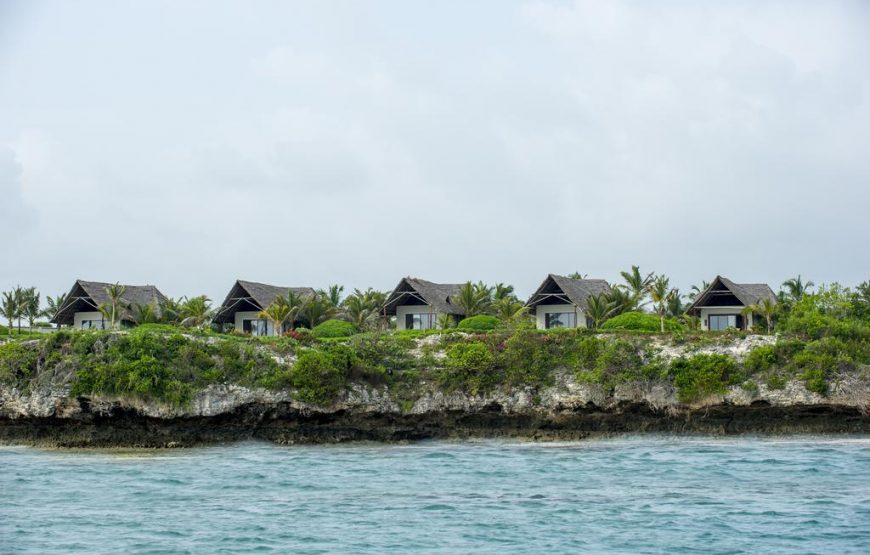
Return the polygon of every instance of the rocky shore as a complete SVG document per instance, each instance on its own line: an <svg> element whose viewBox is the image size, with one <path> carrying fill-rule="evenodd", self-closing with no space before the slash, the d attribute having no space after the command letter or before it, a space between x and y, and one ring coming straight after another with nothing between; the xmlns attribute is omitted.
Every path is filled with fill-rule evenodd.
<svg viewBox="0 0 870 555"><path fill-rule="evenodd" d="M504 390L473 396L458 391L447 395L433 387L425 392L410 406L401 406L386 390L353 383L337 402L327 406L314 406L294 400L286 393L232 386L214 386L198 393L188 406L178 407L128 398L71 397L65 387L40 389L26 394L14 389L0 389L0 443L55 447L187 447L257 438L283 444L358 441L387 442L459 438L509 438L539 440L573 440L605 435L644 433L707 434L717 435L760 434L870 433L870 387L865 381L845 379L837 383L826 397L808 391L800 381L789 381L784 388L773 390L762 385L753 392L733 386L726 393L688 405L679 402L672 385L662 382L627 383L608 391L599 386L577 383L569 373L559 375L555 385L541 390L524 389Z"/></svg>

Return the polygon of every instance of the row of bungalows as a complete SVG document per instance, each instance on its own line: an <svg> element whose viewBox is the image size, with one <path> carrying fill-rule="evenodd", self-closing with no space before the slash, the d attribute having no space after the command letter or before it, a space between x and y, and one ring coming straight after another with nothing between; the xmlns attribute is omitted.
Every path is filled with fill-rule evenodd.
<svg viewBox="0 0 870 555"><path fill-rule="evenodd" d="M407 276L402 279L386 300L382 311L385 316L394 317L397 329L437 329L446 321L454 325L464 318L464 311L455 301L463 284L441 284ZM604 279L576 279L550 273L525 304L539 329L588 327L590 323L586 315L589 298L611 292L611 287ZM697 295L687 309L687 313L699 317L703 330L748 329L754 325L753 314L743 314L747 306L756 305L764 299L777 303L777 297L767 284L738 284L717 275L713 282ZM280 297L287 298L290 292L303 299L316 294L312 287L288 287L238 280L234 284L214 316L213 323L255 336L270 336L283 334L287 329L276 330L271 322L260 317L260 313ZM98 307L109 301L107 290L112 284L77 280L52 322L81 329L103 329L109 326ZM151 304L158 317L165 297L154 285L139 286L127 285L124 291L120 323L132 323L130 307L136 304ZM309 326L303 318L292 323L293 327Z"/></svg>

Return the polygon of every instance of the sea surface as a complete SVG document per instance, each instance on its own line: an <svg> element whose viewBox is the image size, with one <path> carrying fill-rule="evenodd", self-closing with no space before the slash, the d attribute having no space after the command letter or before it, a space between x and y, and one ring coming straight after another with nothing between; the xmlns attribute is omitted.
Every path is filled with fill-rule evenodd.
<svg viewBox="0 0 870 555"><path fill-rule="evenodd" d="M569 443L475 442L431 442L402 445L283 446L254 442L184 450L44 450L21 447L0 447L0 553L378 553L382 552L585 553L870 553L870 437L828 437L724 439L645 436Z"/></svg>

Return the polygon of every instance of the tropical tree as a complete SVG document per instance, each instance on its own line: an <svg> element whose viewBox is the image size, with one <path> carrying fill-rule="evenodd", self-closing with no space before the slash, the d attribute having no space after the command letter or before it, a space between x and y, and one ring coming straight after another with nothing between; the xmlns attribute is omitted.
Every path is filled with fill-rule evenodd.
<svg viewBox="0 0 870 555"><path fill-rule="evenodd" d="M12 291L7 291L2 293L2 303L0 303L0 314L7 320L10 333L13 328L14 321L18 316L19 307L18 303L18 299L15 298L14 290Z"/></svg>
<svg viewBox="0 0 870 555"><path fill-rule="evenodd" d="M58 313L60 309L63 305L68 294L63 293L55 297L48 296L46 297L47 307L42 310L40 314L41 316L52 320ZM60 323L56 323L57 328L60 328Z"/></svg>
<svg viewBox="0 0 870 555"><path fill-rule="evenodd" d="M331 285L325 290L322 289L317 292L334 307L340 307L342 299L342 294L344 290L344 286L338 285Z"/></svg>
<svg viewBox="0 0 870 555"><path fill-rule="evenodd" d="M506 322L512 321L526 314L527 310L523 302L519 300L513 295L509 295L495 300L492 304L492 309L495 315L500 319Z"/></svg>
<svg viewBox="0 0 870 555"><path fill-rule="evenodd" d="M795 302L799 301L805 294L809 293L809 289L816 285L811 281L803 282L801 277L799 274L797 277L786 280L782 285L785 289L785 295L788 300Z"/></svg>
<svg viewBox="0 0 870 555"><path fill-rule="evenodd" d="M765 318L766 322L767 332L771 333L773 329L773 322L781 307L781 305L769 298L765 297L757 303L746 306L741 312L744 316L752 314L759 314Z"/></svg>
<svg viewBox="0 0 870 555"><path fill-rule="evenodd" d="M447 329L455 327L456 321L454 315L446 313L440 313L436 319L436 323L439 329Z"/></svg>
<svg viewBox="0 0 870 555"><path fill-rule="evenodd" d="M211 300L205 295L202 295L190 298L183 297L178 315L181 317L181 325L185 326L200 327L204 326L210 322L214 313L211 304Z"/></svg>
<svg viewBox="0 0 870 555"><path fill-rule="evenodd" d="M35 321L41 316L40 303L40 294L34 286L23 290L22 295L22 299L21 314L27 319L29 329L32 331Z"/></svg>
<svg viewBox="0 0 870 555"><path fill-rule="evenodd" d="M577 271L576 271L566 276L572 279L586 279L588 275L589 274L584 274Z"/></svg>
<svg viewBox="0 0 870 555"><path fill-rule="evenodd" d="M111 329L115 329L120 316L120 311L123 306L123 296L126 291L126 286L115 283L114 285L110 285L105 288L109 301L100 306L100 312L109 320Z"/></svg>
<svg viewBox="0 0 870 555"><path fill-rule="evenodd" d="M159 302L160 321L169 324L179 324L182 318L181 314L186 297L176 298L167 297Z"/></svg>
<svg viewBox="0 0 870 555"><path fill-rule="evenodd" d="M654 273L651 272L645 276L639 271L639 266L633 265L630 271L625 271L619 272L625 282L625 285L632 294L636 302L635 308L641 307L646 304L643 300L647 293L650 285L654 278Z"/></svg>
<svg viewBox="0 0 870 555"><path fill-rule="evenodd" d="M285 298L279 296L267 307L258 313L258 317L270 321L273 325L276 334L279 335L283 332L284 325L293 315L293 310L290 306Z"/></svg>
<svg viewBox="0 0 870 555"><path fill-rule="evenodd" d="M485 314L489 312L492 304L491 293L491 289L481 282L474 284L469 281L462 285L457 296L452 299L452 302L463 310L466 317L469 317L481 314Z"/></svg>
<svg viewBox="0 0 870 555"><path fill-rule="evenodd" d="M297 293L291 289L288 294L284 299L285 300L290 312L287 322L291 331L295 328L295 323L302 315L308 301L308 297Z"/></svg>
<svg viewBox="0 0 870 555"><path fill-rule="evenodd" d="M669 278L663 275L658 275L653 278L646 288L647 293L650 297L654 305L655 311L660 317L661 332L665 333L665 319L668 313L668 307L671 302L673 297L678 294L676 289L670 288Z"/></svg>
<svg viewBox="0 0 870 555"><path fill-rule="evenodd" d="M611 317L627 312L635 310L637 307L638 301L637 297L624 286L618 285L611 289L610 293L603 293L608 303L613 305L613 313Z"/></svg>
<svg viewBox="0 0 870 555"><path fill-rule="evenodd" d="M379 326L381 322L380 315L380 311L386 301L387 294L370 288L365 291L361 291L356 289L342 301L343 318L353 323L360 329L367 329Z"/></svg>
<svg viewBox="0 0 870 555"><path fill-rule="evenodd" d="M147 304L134 303L127 306L131 320L137 325L152 323L157 323L159 319L154 307L152 304Z"/></svg>
<svg viewBox="0 0 870 555"><path fill-rule="evenodd" d="M702 279L702 283L700 286L696 285L692 285L691 289L687 297L690 301L694 301L697 297L699 295L710 286L710 283Z"/></svg>
<svg viewBox="0 0 870 555"><path fill-rule="evenodd" d="M680 293L678 288L674 288L673 293L668 302L666 310L668 316L673 317L679 317L684 313L685 309L682 300L682 296Z"/></svg>
<svg viewBox="0 0 870 555"><path fill-rule="evenodd" d="M24 315L26 302L26 289L16 285L12 292L15 309L15 317L17 321L18 332L21 333L21 320Z"/></svg>
<svg viewBox="0 0 870 555"><path fill-rule="evenodd" d="M339 312L338 307L333 304L328 292L318 291L311 297L305 300L301 309L300 313L308 322L312 329L319 324L336 316Z"/></svg>
<svg viewBox="0 0 870 555"><path fill-rule="evenodd" d="M588 296L585 314L589 320L592 328L597 328L605 321L615 315L617 307L613 301L609 300L607 294L602 293L596 296Z"/></svg>
<svg viewBox="0 0 870 555"><path fill-rule="evenodd" d="M491 293L492 301L495 302L505 298L516 298L514 291L514 286L502 283L498 283L493 287L491 289Z"/></svg>

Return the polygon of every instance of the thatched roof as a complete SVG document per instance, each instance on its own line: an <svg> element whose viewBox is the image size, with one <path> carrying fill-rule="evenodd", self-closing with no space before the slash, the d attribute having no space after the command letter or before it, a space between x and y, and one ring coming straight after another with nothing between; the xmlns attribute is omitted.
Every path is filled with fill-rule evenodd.
<svg viewBox="0 0 870 555"><path fill-rule="evenodd" d="M99 310L99 306L110 302L107 288L116 284L109 283L76 280L65 301L50 322L66 325L74 324L74 313L79 312L91 312ZM160 315L160 305L166 298L154 285L122 285L125 289L122 296L120 320L130 320L130 315L127 305L151 305L158 316Z"/></svg>
<svg viewBox="0 0 870 555"><path fill-rule="evenodd" d="M237 311L260 311L272 304L279 297L287 297L291 290L298 296L315 296L315 290L310 287L290 287L278 286L242 280L237 280L228 294L213 320L216 323L232 322Z"/></svg>
<svg viewBox="0 0 870 555"><path fill-rule="evenodd" d="M714 297L729 293L735 297L743 306L747 306L755 304L766 298L776 303L778 300L774 291L770 288L768 284L739 284L721 276L717 275L708 287L696 296L694 300L687 308L687 312L692 311L696 311L705 306L716 306L709 304Z"/></svg>
<svg viewBox="0 0 870 555"><path fill-rule="evenodd" d="M397 306L408 305L427 305L432 307L436 312L464 316L464 310L451 301L459 294L462 284L439 284L417 278L405 277L399 283L387 299L383 309L384 313L388 315L395 315Z"/></svg>
<svg viewBox="0 0 870 555"><path fill-rule="evenodd" d="M540 304L572 304L583 310L587 309L587 301L590 297L611 292L611 288L605 279L576 279L554 274L549 274L536 291L527 301L526 306L534 310Z"/></svg>

